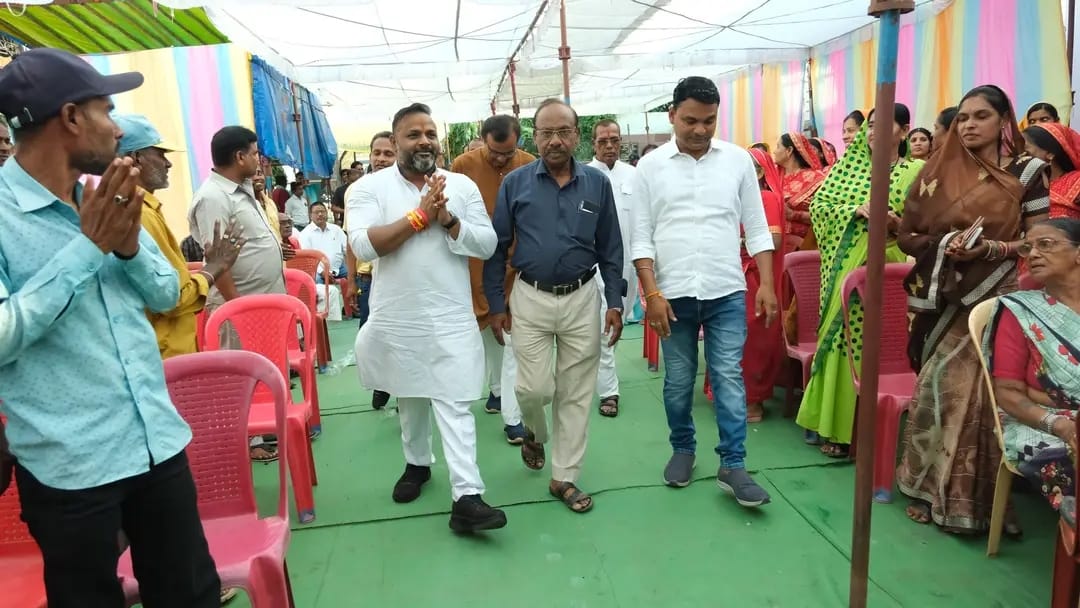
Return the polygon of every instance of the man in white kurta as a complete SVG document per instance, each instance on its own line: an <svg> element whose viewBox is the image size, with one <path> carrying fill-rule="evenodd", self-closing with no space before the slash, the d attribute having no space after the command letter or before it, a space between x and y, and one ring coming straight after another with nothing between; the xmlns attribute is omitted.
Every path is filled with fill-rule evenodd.
<svg viewBox="0 0 1080 608"><path fill-rule="evenodd" d="M434 463L430 417L434 411L448 465L454 503L449 525L458 532L504 527L506 515L482 502L483 486L476 460L476 430L470 404L482 396L485 362L481 336L473 313L468 264L469 257L488 259L496 249L496 235L477 186L465 176L434 168L439 140L427 106L415 104L399 111L394 120L394 136L398 151L398 165L358 180L346 203L350 245L359 260L373 262L380 289L372 293L370 317L358 333L355 344L357 366L362 384L397 396L406 469L394 490L394 501L407 503L420 495L420 487L430 479L430 467ZM418 230L406 216L418 209L426 209L427 226Z"/></svg>
<svg viewBox="0 0 1080 608"><path fill-rule="evenodd" d="M612 186L624 250L630 251L630 215L632 203L632 188L635 175L635 167L620 160L621 134L619 124L612 120L602 120L595 125L593 131L594 160L588 165L599 170L607 176ZM600 357L597 379L597 393L600 398L599 410L602 416L613 417L618 416L620 391L615 358L615 347L602 335ZM634 305L638 297L638 281L630 256L624 256L623 277L627 285L623 308L624 322L628 322L633 313ZM599 277L596 282L601 294L604 294L604 282ZM599 313L602 319L606 312L606 305L602 303Z"/></svg>

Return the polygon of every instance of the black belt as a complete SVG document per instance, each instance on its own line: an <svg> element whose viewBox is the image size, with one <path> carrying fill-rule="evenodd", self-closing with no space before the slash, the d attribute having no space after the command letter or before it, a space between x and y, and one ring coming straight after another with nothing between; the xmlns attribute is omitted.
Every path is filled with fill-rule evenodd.
<svg viewBox="0 0 1080 608"><path fill-rule="evenodd" d="M569 283L554 285L534 280L523 273L519 273L520 280L541 291L547 292L557 296L564 296L572 293L579 289L591 280L595 275L597 271L596 266L587 271L577 279Z"/></svg>

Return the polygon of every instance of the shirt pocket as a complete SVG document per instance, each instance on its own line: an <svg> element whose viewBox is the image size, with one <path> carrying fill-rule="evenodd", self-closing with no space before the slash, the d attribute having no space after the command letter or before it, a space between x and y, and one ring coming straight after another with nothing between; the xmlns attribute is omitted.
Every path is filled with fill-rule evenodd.
<svg viewBox="0 0 1080 608"><path fill-rule="evenodd" d="M600 208L599 204L586 199L579 202L573 213L572 226L572 236L577 240L584 243L594 243Z"/></svg>

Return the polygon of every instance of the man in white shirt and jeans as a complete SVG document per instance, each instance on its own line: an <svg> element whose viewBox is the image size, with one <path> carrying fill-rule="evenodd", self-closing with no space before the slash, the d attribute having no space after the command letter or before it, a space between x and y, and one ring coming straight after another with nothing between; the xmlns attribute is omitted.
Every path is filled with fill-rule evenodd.
<svg viewBox="0 0 1080 608"><path fill-rule="evenodd" d="M705 355L712 386L720 442L715 449L721 460L717 484L745 507L755 507L769 502L769 495L745 471L746 395L740 364L747 330L745 295L746 285L740 257L740 227L745 235L746 247L759 266L763 281L755 297L755 315L766 315L769 323L775 322L778 308L772 281L772 243L751 155L733 144L714 139L720 97L714 82L704 77L688 77L677 84L669 114L675 138L639 161L632 213L632 258L646 296L646 321L665 340L663 350L665 377L663 394L673 454L663 474L667 485L685 488L691 481L696 449L695 429L691 414L698 359L698 330L704 327Z"/></svg>
<svg viewBox="0 0 1080 608"><path fill-rule="evenodd" d="M616 208L624 249L628 251L630 246L630 219L633 181L635 177L635 167L619 159L621 146L621 131L618 123L613 120L602 120L594 125L592 138L595 157L588 165L597 169L607 176L611 184L616 204ZM602 336L597 384L597 392L600 398L599 413L606 417L616 417L619 412L619 384L616 367L614 346L609 345L607 338ZM628 284L623 299L623 310L624 324L629 320L638 297L638 281L629 255L625 255L622 277ZM597 274L597 285L602 295L605 288L603 281ZM600 312L602 318L606 313L606 306L602 304Z"/></svg>

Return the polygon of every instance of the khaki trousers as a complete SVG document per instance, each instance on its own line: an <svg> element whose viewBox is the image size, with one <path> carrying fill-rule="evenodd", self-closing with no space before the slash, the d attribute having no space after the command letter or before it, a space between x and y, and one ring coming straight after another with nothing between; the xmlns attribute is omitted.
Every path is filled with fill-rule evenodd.
<svg viewBox="0 0 1080 608"><path fill-rule="evenodd" d="M519 280L514 285L510 299L513 338L512 345L518 368L515 389L525 426L534 432L538 442L547 443L549 437L544 406L551 401L553 426L550 460L553 480L574 482L578 479L586 448L589 416L596 384L600 353L599 293L594 284L587 284L567 296L557 296L539 290Z"/></svg>

